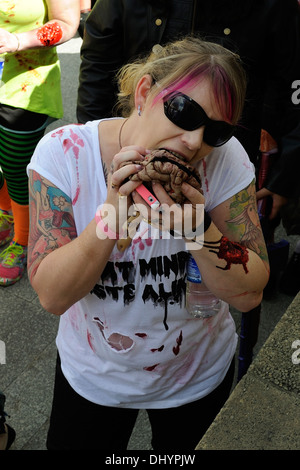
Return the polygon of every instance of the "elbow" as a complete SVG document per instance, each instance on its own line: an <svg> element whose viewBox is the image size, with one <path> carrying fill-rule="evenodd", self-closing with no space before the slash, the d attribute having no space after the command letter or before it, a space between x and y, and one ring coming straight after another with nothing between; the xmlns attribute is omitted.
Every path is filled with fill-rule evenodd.
<svg viewBox="0 0 300 470"><path fill-rule="evenodd" d="M246 292L237 300L242 303L237 308L242 312L249 312L254 309L260 305L263 299L263 293L266 286L269 280L269 271L265 271L263 275L260 279L258 284L254 288L254 290Z"/></svg>
<svg viewBox="0 0 300 470"><path fill-rule="evenodd" d="M43 309L49 313L59 316L63 314L67 309L64 305L60 305L60 304L54 297L53 299L53 295L47 295L47 293L43 293L43 294L37 292L39 301Z"/></svg>
<svg viewBox="0 0 300 470"><path fill-rule="evenodd" d="M67 307L58 301L56 297L53 294L53 292L50 292L49 289L40 289L36 286L34 282L31 282L32 286L36 293L38 297L40 304L44 310L48 312L49 313L59 316L63 314L67 309Z"/></svg>
<svg viewBox="0 0 300 470"><path fill-rule="evenodd" d="M41 297L42 296L37 296L39 297L39 301L43 309L49 313L53 314L57 316L62 316L60 315L64 314L67 309L59 306L57 303L55 305L50 299L50 301Z"/></svg>
<svg viewBox="0 0 300 470"><path fill-rule="evenodd" d="M44 310L50 313L59 316L66 312L67 308L64 303L59 301L52 290L49 287L45 286L45 283L40 281L39 277L37 275L38 267L37 265L34 269L31 265L28 270L28 274L30 281L32 287L36 293L38 297L40 304Z"/></svg>
<svg viewBox="0 0 300 470"><path fill-rule="evenodd" d="M245 313L249 312L257 307L261 304L263 297L263 291L259 293L254 293L248 297L245 303L239 307L239 309L240 311Z"/></svg>
<svg viewBox="0 0 300 470"><path fill-rule="evenodd" d="M241 312L245 312L245 313L249 312L257 307L261 304L263 297L263 291L259 291L259 292L254 291L250 293L249 292L245 292L234 296L227 300L230 305Z"/></svg>

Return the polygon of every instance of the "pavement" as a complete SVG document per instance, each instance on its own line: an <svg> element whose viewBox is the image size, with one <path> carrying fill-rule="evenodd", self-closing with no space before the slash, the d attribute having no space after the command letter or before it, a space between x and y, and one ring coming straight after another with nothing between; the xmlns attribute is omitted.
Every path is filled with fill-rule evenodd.
<svg viewBox="0 0 300 470"><path fill-rule="evenodd" d="M286 311L253 361L246 374L234 389L226 403L215 420L197 446L197 450L277 450L291 450L295 451L300 449L300 307L300 292Z"/></svg>
<svg viewBox="0 0 300 470"><path fill-rule="evenodd" d="M238 448L266 449L273 448L284 449L299 448L299 396L300 382L299 377L300 365L292 362L292 343L300 339L299 323L300 297L295 298L277 292L269 299L263 300L258 340L254 353L254 361L246 375L233 390L227 403L207 433L199 444L199 449ZM0 387L6 396L6 410L9 415L8 422L16 430L17 436L11 450L46 450L45 443L51 407L56 355L55 339L58 325L58 318L42 309L26 275L17 284L4 288L0 286ZM50 125L47 131L69 123L76 122L76 104L80 58L79 53L81 42L79 36L58 47L62 71L62 84L64 107L64 118ZM151 433L146 412L140 412L136 425L127 450L151 450ZM290 255L292 252L298 237L292 236L288 237L280 226L276 233L276 242L283 238L290 240ZM232 313L239 332L241 315L238 311ZM297 349L294 349L295 359L297 363ZM236 428L235 436L229 432ZM280 431L284 423L284 434ZM267 432L268 438L263 439ZM261 349L265 344L266 349Z"/></svg>

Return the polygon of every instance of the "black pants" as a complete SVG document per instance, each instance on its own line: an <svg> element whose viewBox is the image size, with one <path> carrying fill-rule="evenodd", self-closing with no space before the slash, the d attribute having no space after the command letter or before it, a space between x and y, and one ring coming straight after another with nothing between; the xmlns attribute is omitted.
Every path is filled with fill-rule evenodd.
<svg viewBox="0 0 300 470"><path fill-rule="evenodd" d="M139 412L135 409L108 407L98 405L90 402L79 395L72 389L62 373L59 360L58 361L56 371L53 405L47 442L48 450L106 450L125 451ZM155 451L193 451L201 438L224 404L229 395L233 380L234 372L234 361L232 361L229 371L221 384L211 393L200 400L176 408L160 409L151 409L147 410L152 430L152 446Z"/></svg>

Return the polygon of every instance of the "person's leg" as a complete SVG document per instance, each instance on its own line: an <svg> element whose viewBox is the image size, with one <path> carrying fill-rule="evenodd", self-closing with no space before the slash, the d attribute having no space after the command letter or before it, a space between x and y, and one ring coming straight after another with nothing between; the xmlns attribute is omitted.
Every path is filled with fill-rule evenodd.
<svg viewBox="0 0 300 470"><path fill-rule="evenodd" d="M159 452L166 451L170 452L185 451L193 451L204 434L228 398L232 386L234 374L234 361L233 361L222 383L211 393L205 397L197 401L176 408L162 409L147 409L152 429L152 445L154 450Z"/></svg>
<svg viewBox="0 0 300 470"><path fill-rule="evenodd" d="M116 450L121 451L126 449L129 440L138 414L138 410L132 409L108 407L97 405L85 399L75 392L64 377L58 359L56 372L54 393L50 423L47 440L47 446L48 450Z"/></svg>
<svg viewBox="0 0 300 470"><path fill-rule="evenodd" d="M3 215L3 217L10 217L9 223L14 223L14 231L12 243L1 253L0 276L0 285L6 286L14 283L21 278L25 269L27 257L27 249L29 229L28 183L28 179L26 169L37 144L43 135L45 131L33 131L26 134L17 133L0 128L0 138L1 142L0 159L1 168L3 173L2 181L5 180L0 193L0 207L2 210L4 202L7 205L5 190L6 184L8 195L11 201L11 207L12 215ZM9 226L7 229L9 233Z"/></svg>

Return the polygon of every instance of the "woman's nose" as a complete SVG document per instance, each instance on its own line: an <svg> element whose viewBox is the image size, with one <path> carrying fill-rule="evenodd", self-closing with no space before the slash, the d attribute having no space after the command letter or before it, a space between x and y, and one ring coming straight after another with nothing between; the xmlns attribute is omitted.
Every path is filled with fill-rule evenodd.
<svg viewBox="0 0 300 470"><path fill-rule="evenodd" d="M197 150L201 148L203 141L204 132L205 126L196 129L192 131L185 131L182 135L182 141L186 146L189 150Z"/></svg>

